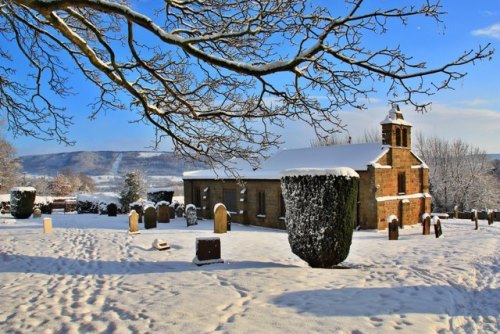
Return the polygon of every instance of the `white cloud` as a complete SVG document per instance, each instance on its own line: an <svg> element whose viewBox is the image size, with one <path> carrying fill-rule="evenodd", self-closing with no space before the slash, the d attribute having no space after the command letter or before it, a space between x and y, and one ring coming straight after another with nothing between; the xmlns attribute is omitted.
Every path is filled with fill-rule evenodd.
<svg viewBox="0 0 500 334"><path fill-rule="evenodd" d="M488 27L472 31L473 36L474 35L481 36L487 36L492 37L498 39L500 39L500 23L496 23Z"/></svg>

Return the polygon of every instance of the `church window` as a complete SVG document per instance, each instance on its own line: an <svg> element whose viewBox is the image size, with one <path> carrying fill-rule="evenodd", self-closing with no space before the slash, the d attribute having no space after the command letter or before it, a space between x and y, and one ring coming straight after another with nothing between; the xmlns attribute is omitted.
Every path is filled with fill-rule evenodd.
<svg viewBox="0 0 500 334"><path fill-rule="evenodd" d="M401 129L397 128L396 131L396 146L401 146Z"/></svg>
<svg viewBox="0 0 500 334"><path fill-rule="evenodd" d="M405 127L403 130L403 145L404 147L408 147L408 131Z"/></svg>
<svg viewBox="0 0 500 334"><path fill-rule="evenodd" d="M398 175L398 192L399 194L403 194L406 193L406 177L405 172L399 172Z"/></svg>

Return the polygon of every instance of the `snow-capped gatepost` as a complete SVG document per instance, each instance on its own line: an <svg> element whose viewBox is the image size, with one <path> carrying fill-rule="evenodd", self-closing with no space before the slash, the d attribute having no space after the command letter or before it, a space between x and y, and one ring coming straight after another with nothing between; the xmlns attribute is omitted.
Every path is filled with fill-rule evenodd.
<svg viewBox="0 0 500 334"><path fill-rule="evenodd" d="M194 204L188 204L185 209L186 221L188 227L193 225L197 225L197 213L196 208Z"/></svg>
<svg viewBox="0 0 500 334"><path fill-rule="evenodd" d="M139 234L139 224L138 226L139 215L135 210L131 210L129 214L129 234Z"/></svg>
<svg viewBox="0 0 500 334"><path fill-rule="evenodd" d="M18 219L25 219L29 218L32 214L36 196L36 189L32 187L15 187L10 190L10 211L12 216Z"/></svg>
<svg viewBox="0 0 500 334"><path fill-rule="evenodd" d="M281 175L281 186L286 210L285 221L288 234L288 239L293 253L308 263L311 267L324 268L332 268L346 259L349 254L356 214L356 205L359 180L359 176L352 168L332 168L330 169L297 169L285 170Z"/></svg>
<svg viewBox="0 0 500 334"><path fill-rule="evenodd" d="M398 219L395 215L391 215L386 218L386 221L388 225L389 240L398 240L399 236L399 224Z"/></svg>
<svg viewBox="0 0 500 334"><path fill-rule="evenodd" d="M439 217L435 216L432 219L433 224L434 226L435 234L436 238L439 238L442 234L442 230Z"/></svg>
<svg viewBox="0 0 500 334"><path fill-rule="evenodd" d="M157 226L157 213L155 207L151 205L147 205L145 208L144 213L144 219L145 229L149 229L158 227Z"/></svg>
<svg viewBox="0 0 500 334"><path fill-rule="evenodd" d="M423 233L421 234L426 235L430 235L430 222L431 218L429 214L428 213L424 213L422 216Z"/></svg>
<svg viewBox="0 0 500 334"><path fill-rule="evenodd" d="M170 215L169 202L163 201L161 201L156 204L156 208L158 212L158 223L170 223Z"/></svg>
<svg viewBox="0 0 500 334"><path fill-rule="evenodd" d="M226 208L224 204L222 203L217 203L214 207L214 233L225 233L227 232L228 220L228 213Z"/></svg>

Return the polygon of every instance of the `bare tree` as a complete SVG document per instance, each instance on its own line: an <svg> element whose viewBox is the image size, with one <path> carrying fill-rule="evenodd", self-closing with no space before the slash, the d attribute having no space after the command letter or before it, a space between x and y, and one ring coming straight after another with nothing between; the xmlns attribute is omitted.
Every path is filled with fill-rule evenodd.
<svg viewBox="0 0 500 334"><path fill-rule="evenodd" d="M334 13L312 1L296 0L170 0L151 2L155 7L141 12L126 1L86 0L0 0L0 107L7 115L9 128L17 134L56 139L70 144L66 131L72 120L54 102L53 96L65 98L73 93L66 83L71 67L101 91L90 114L92 118L105 109L131 109L139 115L137 120L153 124L156 130L156 143L167 137L171 139L178 153L213 163L225 161L228 156L243 158L254 164L273 147L279 145L281 139L273 133L272 126L283 126L283 119L299 119L311 125L320 139L344 128L337 112L344 108L366 108L361 101L374 91L377 83L387 86L391 101L413 104L417 110L425 110L428 104L420 99L446 88L466 74L458 70L463 65L490 57L493 51L489 44L463 53L438 67L429 68L424 61L415 61L397 46L373 48L371 37L385 33L393 20L405 25L411 17L426 17L440 23L444 13L439 0L421 0L419 4L397 7L388 2L375 10L364 0L343 0ZM32 83L16 81L15 73L21 57L28 62ZM4 48L18 49L15 56Z"/></svg>
<svg viewBox="0 0 500 334"><path fill-rule="evenodd" d="M9 192L11 188L18 185L19 178L21 166L16 156L16 152L14 147L6 140L0 136L0 192Z"/></svg>
<svg viewBox="0 0 500 334"><path fill-rule="evenodd" d="M421 133L416 136L415 148L417 153L429 167L430 188L434 207L439 210L452 211L456 204L462 210L479 209L491 207L495 201L495 180L493 174L493 165L483 150L468 144L458 139L451 141L436 137L425 138Z"/></svg>

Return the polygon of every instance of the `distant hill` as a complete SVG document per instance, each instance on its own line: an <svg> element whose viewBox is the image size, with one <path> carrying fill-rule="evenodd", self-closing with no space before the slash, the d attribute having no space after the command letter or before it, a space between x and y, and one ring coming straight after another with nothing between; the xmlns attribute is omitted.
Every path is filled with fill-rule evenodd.
<svg viewBox="0 0 500 334"><path fill-rule="evenodd" d="M132 170L138 169L148 176L181 176L184 171L189 170L206 168L203 164L199 163L195 164L186 162L185 160L176 156L171 152L154 152L124 151L120 152L114 151L79 151L75 152L71 152L51 154L33 155L29 155L20 157L23 168L23 172L32 175L36 175L55 176L60 171L67 168L75 173L83 173L90 176L108 175L117 176L123 175Z"/></svg>
<svg viewBox="0 0 500 334"><path fill-rule="evenodd" d="M500 154L487 154L488 158L491 160L500 160Z"/></svg>

